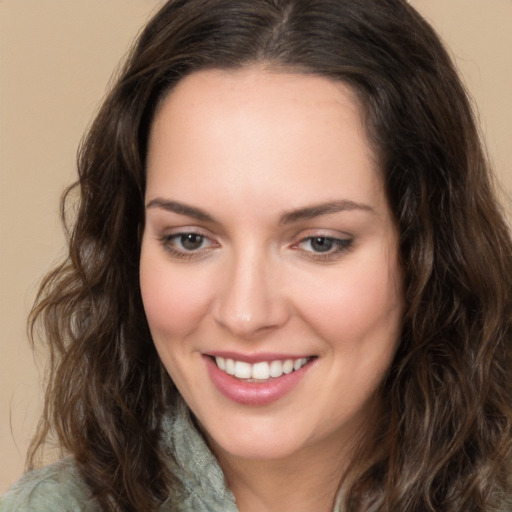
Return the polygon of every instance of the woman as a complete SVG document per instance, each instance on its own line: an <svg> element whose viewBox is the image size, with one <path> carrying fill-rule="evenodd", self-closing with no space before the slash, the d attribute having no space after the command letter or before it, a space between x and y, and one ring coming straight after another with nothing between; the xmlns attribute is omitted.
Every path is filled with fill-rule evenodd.
<svg viewBox="0 0 512 512"><path fill-rule="evenodd" d="M510 325L512 258L509 234L496 201L466 94L446 53L430 26L402 0L173 0L166 3L145 28L81 148L79 167L80 204L71 234L69 259L44 281L31 322L42 321L53 357L45 411L30 459L54 433L68 457L58 464L28 474L5 498L4 510L353 511L476 511L507 510L511 434Z"/></svg>

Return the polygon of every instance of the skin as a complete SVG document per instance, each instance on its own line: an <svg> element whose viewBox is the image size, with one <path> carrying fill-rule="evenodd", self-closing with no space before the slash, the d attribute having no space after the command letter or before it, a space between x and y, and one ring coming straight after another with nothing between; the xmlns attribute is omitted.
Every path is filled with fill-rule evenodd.
<svg viewBox="0 0 512 512"><path fill-rule="evenodd" d="M402 279L397 256L398 235L386 198L377 162L366 136L356 98L348 86L315 75L288 73L256 66L236 71L211 70L194 73L180 82L162 103L154 119L149 144L146 193L147 215L140 262L140 277L143 300L154 343L165 366L202 427L205 436L220 462L241 511L331 510L339 482L356 442L364 434L365 424L378 409L377 391L390 365L399 338L403 309ZM244 354L273 353L315 356L306 374L286 395L274 402L260 407L236 403L219 392L206 372L205 355L219 350ZM311 237L322 237L323 244L337 240L326 253L318 250ZM182 233L197 233L192 251L183 245ZM175 207L176 202L200 209L203 215ZM330 204L326 211L307 209L318 204Z"/></svg>

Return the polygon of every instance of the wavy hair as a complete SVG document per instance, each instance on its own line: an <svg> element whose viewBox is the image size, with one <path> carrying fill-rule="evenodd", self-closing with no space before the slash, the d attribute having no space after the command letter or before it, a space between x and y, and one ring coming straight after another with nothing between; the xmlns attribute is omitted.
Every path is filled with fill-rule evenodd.
<svg viewBox="0 0 512 512"><path fill-rule="evenodd" d="M50 348L50 367L44 413L29 456L30 463L53 433L65 452L73 455L83 476L103 510L155 511L176 484L157 448L162 417L177 392L156 355L143 309L138 276L140 241L144 223L145 163L148 133L156 107L168 91L184 76L206 68L234 69L260 62L274 69L315 74L348 84L360 97L369 137L379 157L389 203L399 230L399 250L404 275L406 308L400 345L382 388L382 411L377 430L368 437L344 481L347 511L481 512L490 510L510 493L508 481L512 442L511 335L512 251L508 228L498 205L467 94L448 55L434 31L405 0L171 0L165 3L143 30L79 150L77 188L81 196L68 229L69 258L44 279L30 319L32 334L39 325ZM62 203L64 222L68 208L69 190Z"/></svg>

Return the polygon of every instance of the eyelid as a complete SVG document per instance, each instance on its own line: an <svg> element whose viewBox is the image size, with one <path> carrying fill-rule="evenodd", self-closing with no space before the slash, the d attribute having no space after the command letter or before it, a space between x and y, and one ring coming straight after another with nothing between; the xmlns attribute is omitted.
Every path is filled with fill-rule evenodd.
<svg viewBox="0 0 512 512"><path fill-rule="evenodd" d="M204 229L193 226L181 226L178 228L164 230L162 234L158 236L158 239L163 248L171 257L182 260L200 259L208 255L211 251L220 246L220 245L211 234L206 233ZM184 235L197 235L201 237L205 240L209 241L209 246L195 250L188 251L185 249L181 249L175 246L172 241Z"/></svg>
<svg viewBox="0 0 512 512"><path fill-rule="evenodd" d="M347 232L332 229L320 228L308 228L295 233L292 238L293 238L292 245L309 238L322 237L333 239L346 240L352 239L355 237L353 235Z"/></svg>
<svg viewBox="0 0 512 512"><path fill-rule="evenodd" d="M304 231L295 236L290 248L301 252L301 255L308 259L319 261L334 261L353 249L354 237L347 233L342 233L338 231L334 232L330 230L321 229L317 230L310 230ZM334 242L334 250L330 250L325 252L316 252L312 250L307 250L300 247L303 244L316 238L325 238Z"/></svg>

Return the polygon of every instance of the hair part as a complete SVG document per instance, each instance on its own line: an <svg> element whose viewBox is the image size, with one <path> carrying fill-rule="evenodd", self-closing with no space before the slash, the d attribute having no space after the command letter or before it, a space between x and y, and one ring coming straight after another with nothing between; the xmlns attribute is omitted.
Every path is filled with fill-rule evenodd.
<svg viewBox="0 0 512 512"><path fill-rule="evenodd" d="M432 28L403 0L170 0L145 27L81 147L78 158L80 201L73 227L69 229L69 258L43 281L30 321L32 328L40 321L50 349L50 371L44 412L29 460L54 431L64 450L72 454L98 502L104 510L155 510L176 485L158 448L161 419L177 392L158 359L144 314L138 279L140 237L144 222L145 164L149 131L157 106L174 85L186 75L205 69L239 69L256 63L274 69L316 74L351 86L361 101L369 139L379 157L388 199L400 236L400 257L404 275L406 310L400 346L382 389L383 411L377 427L354 460L344 484L347 512L412 510L483 512L510 493L508 479L511 450L511 325L512 253L508 228L496 200L468 96L447 53Z"/></svg>

